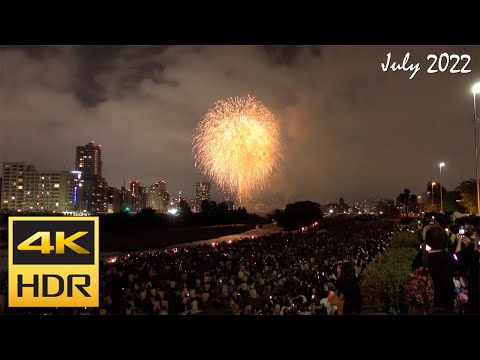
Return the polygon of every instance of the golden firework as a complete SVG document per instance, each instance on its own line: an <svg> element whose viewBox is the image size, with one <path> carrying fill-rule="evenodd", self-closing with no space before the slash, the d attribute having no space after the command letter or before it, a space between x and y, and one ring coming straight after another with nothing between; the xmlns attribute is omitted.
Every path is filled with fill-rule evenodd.
<svg viewBox="0 0 480 360"><path fill-rule="evenodd" d="M216 102L213 108L209 110L197 126L193 139L193 150L195 157L195 166L201 170L224 190L234 193L241 199L249 198L252 190L264 188L269 178L280 158L280 133L278 123L274 115L259 101L252 97L241 97L229 98Z"/></svg>

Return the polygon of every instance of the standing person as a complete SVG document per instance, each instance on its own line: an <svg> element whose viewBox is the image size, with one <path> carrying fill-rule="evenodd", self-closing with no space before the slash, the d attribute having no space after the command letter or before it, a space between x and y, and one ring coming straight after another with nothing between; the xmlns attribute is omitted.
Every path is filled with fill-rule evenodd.
<svg viewBox="0 0 480 360"><path fill-rule="evenodd" d="M447 244L449 240L442 222L441 218L438 218L438 222L426 232L426 244L431 248L427 255L426 266L430 272L433 281L434 291L434 308L438 308L453 312L454 300L454 285L453 281L454 269L452 258L446 251ZM413 266L414 270L420 267L421 263L417 258Z"/></svg>
<svg viewBox="0 0 480 360"><path fill-rule="evenodd" d="M343 295L344 301L343 314L359 314L361 311L362 302L359 281L356 275L354 266L349 262L343 262L340 268L340 275L337 281L337 285L338 293Z"/></svg>
<svg viewBox="0 0 480 360"><path fill-rule="evenodd" d="M464 237L461 238L461 249L458 253L458 257L461 264L462 274L464 276L468 279L468 301L467 312L477 314L479 313L479 258L478 243L479 239L478 235L479 231L478 228L471 228Z"/></svg>

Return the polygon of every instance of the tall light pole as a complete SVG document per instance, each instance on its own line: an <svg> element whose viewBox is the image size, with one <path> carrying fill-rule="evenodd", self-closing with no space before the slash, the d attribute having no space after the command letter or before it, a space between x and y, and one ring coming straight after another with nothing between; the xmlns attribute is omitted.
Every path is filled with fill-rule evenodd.
<svg viewBox="0 0 480 360"><path fill-rule="evenodd" d="M445 165L444 161L443 163L442 161L439 165L440 172L440 176L439 181L440 179L440 186L439 184L440 190L440 194L441 208L440 212L443 213L443 191L442 186L443 188L441 177L442 171L442 167L446 166Z"/></svg>
<svg viewBox="0 0 480 360"><path fill-rule="evenodd" d="M480 215L480 188L479 183L478 160L478 131L479 119L477 115L476 104L476 94L480 94L480 82L475 84L472 88L474 108L474 123L475 145L475 158L476 178L477 200L477 215Z"/></svg>
<svg viewBox="0 0 480 360"><path fill-rule="evenodd" d="M474 122L475 144L475 156L476 178L477 200L477 215L480 215L480 187L479 183L478 164L478 127L480 119L478 118L476 108L476 94L480 94L480 82L477 82L472 88L474 107ZM479 240L475 239L475 249L478 253L478 241ZM480 299L479 297L478 310L480 313ZM480 282L480 275L479 280ZM480 257L479 260L480 263Z"/></svg>
<svg viewBox="0 0 480 360"><path fill-rule="evenodd" d="M432 194L431 200L432 198L432 212L434 208L434 185L436 185L436 182L432 182L431 187L432 185L432 192L431 196Z"/></svg>

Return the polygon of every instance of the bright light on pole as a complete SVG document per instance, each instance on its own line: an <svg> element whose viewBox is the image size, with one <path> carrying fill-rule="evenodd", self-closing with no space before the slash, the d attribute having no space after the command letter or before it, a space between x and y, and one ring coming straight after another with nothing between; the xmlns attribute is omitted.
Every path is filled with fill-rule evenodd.
<svg viewBox="0 0 480 360"><path fill-rule="evenodd" d="M434 187L436 184L436 182L432 182L431 187L432 185L432 194L431 192L432 198L431 196L432 202L432 210L433 212L434 204Z"/></svg>
<svg viewBox="0 0 480 360"><path fill-rule="evenodd" d="M477 83L472 86L472 92L475 96L475 94L479 94L480 92L480 82Z"/></svg>
<svg viewBox="0 0 480 360"><path fill-rule="evenodd" d="M441 185L442 181L441 182L442 167L446 166L445 165L444 161L439 164L440 174L440 194L441 208L440 212L443 213L443 191L442 187L444 187Z"/></svg>

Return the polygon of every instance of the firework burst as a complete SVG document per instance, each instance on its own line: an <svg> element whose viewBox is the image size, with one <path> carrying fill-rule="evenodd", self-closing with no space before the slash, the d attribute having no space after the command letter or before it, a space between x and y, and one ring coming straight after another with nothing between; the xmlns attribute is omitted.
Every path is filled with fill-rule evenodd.
<svg viewBox="0 0 480 360"><path fill-rule="evenodd" d="M280 158L280 133L278 123L274 115L260 102L252 96L230 98L216 102L213 108L209 110L197 126L193 139L193 150L195 158L195 166L208 176L224 190L234 193L242 200L250 197L252 190L264 188L272 172L276 167Z"/></svg>

